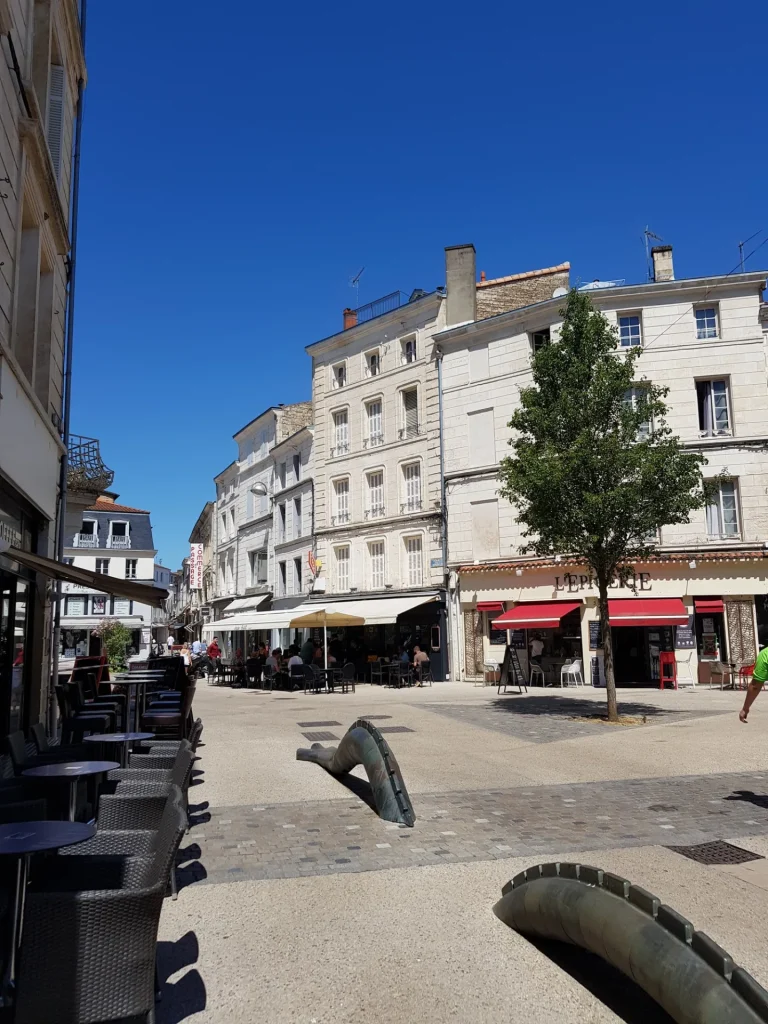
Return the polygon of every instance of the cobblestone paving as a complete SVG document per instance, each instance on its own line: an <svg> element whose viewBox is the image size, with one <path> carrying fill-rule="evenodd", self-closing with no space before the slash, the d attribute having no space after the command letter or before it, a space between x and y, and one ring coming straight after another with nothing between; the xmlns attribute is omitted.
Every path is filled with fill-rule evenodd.
<svg viewBox="0 0 768 1024"><path fill-rule="evenodd" d="M418 822L410 829L382 821L358 798L273 805L235 806L193 812L194 825L185 843L187 867L180 872L180 885L203 880L214 882L320 875L418 866L446 862L503 859L516 856L549 857L574 851L645 845L686 845L715 839L768 833L768 774L728 774L633 780L417 795L414 802ZM203 796L203 785L192 791L198 800ZM193 863L199 847L200 861Z"/></svg>
<svg viewBox="0 0 768 1024"><path fill-rule="evenodd" d="M518 738L537 743L546 743L582 736L599 736L602 731L614 728L594 721L579 721L579 716L592 717L603 713L603 706L592 701L550 695L544 698L530 694L522 697L501 696L486 706L435 703L420 705L425 710L455 719L472 726L498 731ZM660 708L636 699L627 699L619 694L620 714L646 719L648 724L666 724L731 713L728 709L721 710L703 709L690 711ZM640 724L620 728L641 728Z"/></svg>

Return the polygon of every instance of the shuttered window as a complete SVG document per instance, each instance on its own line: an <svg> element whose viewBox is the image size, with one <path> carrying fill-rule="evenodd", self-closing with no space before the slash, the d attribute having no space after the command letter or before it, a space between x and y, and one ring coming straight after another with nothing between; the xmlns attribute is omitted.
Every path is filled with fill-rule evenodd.
<svg viewBox="0 0 768 1024"><path fill-rule="evenodd" d="M403 428L400 436L411 437L418 435L419 431L418 402L418 393L416 387L402 392L403 416Z"/></svg>
<svg viewBox="0 0 768 1024"><path fill-rule="evenodd" d="M372 589L383 589L385 582L385 549L383 540L369 543L370 581Z"/></svg>
<svg viewBox="0 0 768 1024"><path fill-rule="evenodd" d="M349 546L335 548L336 566L336 576L337 590L341 591L345 591L349 590L349 576L350 550Z"/></svg>
<svg viewBox="0 0 768 1024"><path fill-rule="evenodd" d="M407 570L407 582L409 586L418 586L422 584L423 576L422 540L420 536L406 538L405 543L406 548Z"/></svg>
<svg viewBox="0 0 768 1024"><path fill-rule="evenodd" d="M382 471L378 471L367 474L367 486L368 490L367 501L367 508L368 514L372 517L376 517L384 515L384 477Z"/></svg>
<svg viewBox="0 0 768 1024"><path fill-rule="evenodd" d="M420 510L422 501L421 494L421 466L419 462L408 464L403 467L404 485L404 501L400 512L410 512Z"/></svg>
<svg viewBox="0 0 768 1024"><path fill-rule="evenodd" d="M331 456L344 454L348 452L349 448L349 434L348 415L347 410L341 410L333 414L333 421L334 427L333 438L334 444L331 450Z"/></svg>
<svg viewBox="0 0 768 1024"><path fill-rule="evenodd" d="M341 523L348 522L350 517L349 510L349 479L334 481L335 509L335 514L334 518L335 522Z"/></svg>
<svg viewBox="0 0 768 1024"><path fill-rule="evenodd" d="M368 403L366 407L367 417L368 435L367 440L369 447L377 446L383 443L382 406L381 400Z"/></svg>
<svg viewBox="0 0 768 1024"><path fill-rule="evenodd" d="M47 128L47 139L54 170L57 182L60 178L63 138L63 125L65 82L64 66L53 64L50 65Z"/></svg>

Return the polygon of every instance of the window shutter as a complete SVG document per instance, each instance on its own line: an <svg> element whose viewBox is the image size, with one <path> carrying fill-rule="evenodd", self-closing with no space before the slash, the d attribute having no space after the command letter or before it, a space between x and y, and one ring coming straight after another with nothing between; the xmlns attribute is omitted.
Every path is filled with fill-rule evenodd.
<svg viewBox="0 0 768 1024"><path fill-rule="evenodd" d="M421 498L421 489L420 464L416 463L405 466L404 470L405 476L405 484L406 488L405 499L408 510L414 510L420 506Z"/></svg>
<svg viewBox="0 0 768 1024"><path fill-rule="evenodd" d="M414 436L418 431L418 405L417 392L415 389L403 392L404 425L407 436Z"/></svg>
<svg viewBox="0 0 768 1024"><path fill-rule="evenodd" d="M58 182L60 178L63 131L63 122L65 83L64 66L52 64L49 70L49 87L47 129L47 139L54 171Z"/></svg>

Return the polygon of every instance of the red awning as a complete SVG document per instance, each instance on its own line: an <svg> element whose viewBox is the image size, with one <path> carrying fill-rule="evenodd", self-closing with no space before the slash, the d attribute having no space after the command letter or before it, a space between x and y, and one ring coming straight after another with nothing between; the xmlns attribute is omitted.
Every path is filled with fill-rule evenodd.
<svg viewBox="0 0 768 1024"><path fill-rule="evenodd" d="M492 626L497 629L542 628L555 628L559 625L562 618L569 613L581 607L581 602L557 601L536 603L521 603L497 619L493 620Z"/></svg>
<svg viewBox="0 0 768 1024"><path fill-rule="evenodd" d="M694 602L695 612L703 614L709 614L724 613L724 607L722 599L714 598L694 598Z"/></svg>
<svg viewBox="0 0 768 1024"><path fill-rule="evenodd" d="M486 602L477 602L477 611L484 612L496 613L504 611L504 603L497 601L490 601Z"/></svg>
<svg viewBox="0 0 768 1024"><path fill-rule="evenodd" d="M688 625L688 613L681 599L646 599L638 598L609 600L609 619L612 626L643 626Z"/></svg>

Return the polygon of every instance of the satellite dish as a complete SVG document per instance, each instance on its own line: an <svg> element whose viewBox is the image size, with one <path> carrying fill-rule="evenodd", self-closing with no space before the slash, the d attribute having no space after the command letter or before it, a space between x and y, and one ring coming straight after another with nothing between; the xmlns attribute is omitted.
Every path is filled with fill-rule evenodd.
<svg viewBox="0 0 768 1024"><path fill-rule="evenodd" d="M552 298L558 298L562 297L566 295L568 290L564 287L560 286L554 290Z"/></svg>

